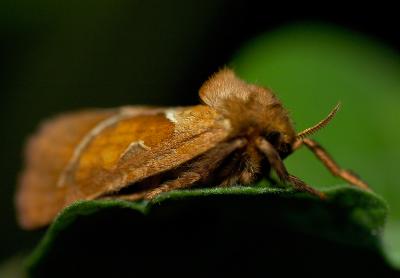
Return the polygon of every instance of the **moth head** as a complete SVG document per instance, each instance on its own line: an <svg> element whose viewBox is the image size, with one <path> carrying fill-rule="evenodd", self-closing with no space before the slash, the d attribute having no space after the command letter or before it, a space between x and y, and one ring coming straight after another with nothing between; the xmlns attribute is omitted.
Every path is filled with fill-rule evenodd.
<svg viewBox="0 0 400 278"><path fill-rule="evenodd" d="M298 142L311 135L315 133L326 126L327 126L334 117L338 111L340 107L340 101L331 111L326 117L316 124L296 134L295 140L294 142L292 137L287 135L284 131L275 131L269 132L264 135L264 138L272 144L279 153L282 158L290 154L293 150L293 146L296 141Z"/></svg>
<svg viewBox="0 0 400 278"><path fill-rule="evenodd" d="M271 91L267 89L253 84L249 84L238 78L232 70L224 68L212 76L209 80L204 83L199 92L201 100L207 105L213 108L219 113L230 120L233 136L246 136L250 140L259 136L266 138L280 153L285 154L290 153L292 145L296 139L296 134L288 114L277 97Z"/></svg>
<svg viewBox="0 0 400 278"><path fill-rule="evenodd" d="M293 150L292 145L293 147L293 138L282 132L278 131L273 131L267 133L262 136L264 138L270 143L272 144L279 154L281 158L284 158L291 154Z"/></svg>

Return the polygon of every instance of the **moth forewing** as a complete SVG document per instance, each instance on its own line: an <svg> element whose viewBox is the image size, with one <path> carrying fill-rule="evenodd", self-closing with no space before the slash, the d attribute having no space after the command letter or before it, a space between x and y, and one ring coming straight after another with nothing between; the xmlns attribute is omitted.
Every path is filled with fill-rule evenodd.
<svg viewBox="0 0 400 278"><path fill-rule="evenodd" d="M16 196L16 203L18 214L18 220L21 225L26 228L32 228L48 224L51 220L64 206L67 188L59 187L57 185L59 179L72 156L75 149L86 133L95 127L98 123L115 114L115 110L98 110L85 111L66 114L56 117L43 123L37 133L29 138L25 150L25 168L19 177L19 184Z"/></svg>
<svg viewBox="0 0 400 278"><path fill-rule="evenodd" d="M218 113L206 106L195 106L182 109L147 109L130 107L129 111L118 109L110 113L97 110L86 112L91 115L83 117L83 113L69 114L51 121L34 136L28 149L26 169L22 174L17 197L17 207L19 211L19 221L25 228L33 228L49 223L63 207L76 200L86 200L93 199L111 192L115 192L126 186L158 173L166 171L189 160L215 146L229 134L229 125ZM60 179L64 180L60 187ZM42 161L41 157L48 158Z"/></svg>

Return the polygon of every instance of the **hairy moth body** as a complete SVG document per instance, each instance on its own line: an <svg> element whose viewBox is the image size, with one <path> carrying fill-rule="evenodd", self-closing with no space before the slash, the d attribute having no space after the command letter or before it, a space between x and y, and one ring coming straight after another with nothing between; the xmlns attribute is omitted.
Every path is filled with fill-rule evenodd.
<svg viewBox="0 0 400 278"><path fill-rule="evenodd" d="M320 146L306 137L328 123L337 111L338 105L325 119L315 126L297 134L286 111L279 100L270 90L244 82L236 77L231 69L223 69L206 81L200 90L200 97L204 104L188 107L164 108L129 106L116 109L96 109L61 115L44 123L37 134L30 138L26 150L26 166L21 175L16 198L19 222L23 228L31 229L49 224L60 210L76 200L89 200L101 198L120 198L129 200L150 199L165 191L203 185L228 186L239 184L247 185L264 176L268 176L271 169L275 170L282 181L292 184L296 189L308 192L324 199L324 195L287 172L282 160L303 144L310 148L332 173L359 187L368 188L366 184L348 171L342 170Z"/></svg>

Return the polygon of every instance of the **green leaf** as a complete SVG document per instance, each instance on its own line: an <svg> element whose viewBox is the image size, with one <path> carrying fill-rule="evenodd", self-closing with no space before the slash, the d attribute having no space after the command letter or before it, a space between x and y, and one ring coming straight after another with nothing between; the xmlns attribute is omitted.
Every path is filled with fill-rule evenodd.
<svg viewBox="0 0 400 278"><path fill-rule="evenodd" d="M278 271L283 274L293 268L299 268L298 273L311 273L325 270L335 264L334 273L342 271L361 273L365 271L379 273L392 273L380 255L380 238L387 211L386 203L377 195L346 186L335 187L324 191L328 196L328 201L322 201L312 196L287 189L265 187L265 181L256 186L187 190L165 193L149 202L132 202L113 200L82 201L72 204L61 213L47 231L43 239L28 259L27 264L31 274L36 277L70 277L75 275L110 276L145 273L149 274L201 276L213 273L256 275ZM368 270L363 266L368 263Z"/></svg>
<svg viewBox="0 0 400 278"><path fill-rule="evenodd" d="M273 89L288 109L298 131L313 125L326 116L337 102L341 100L342 106L332 123L315 135L315 139L321 143L333 156L337 162L345 168L351 168L370 184L373 190L384 198L389 203L390 211L384 236L385 254L394 266L400 269L400 188L398 180L398 168L400 131L398 127L400 95L400 55L384 44L351 31L332 26L302 23L283 27L252 40L238 52L233 62L233 66L241 77L250 82L256 82ZM315 187L326 188L341 181L332 176L308 150L301 149L286 159L285 163L291 172Z"/></svg>

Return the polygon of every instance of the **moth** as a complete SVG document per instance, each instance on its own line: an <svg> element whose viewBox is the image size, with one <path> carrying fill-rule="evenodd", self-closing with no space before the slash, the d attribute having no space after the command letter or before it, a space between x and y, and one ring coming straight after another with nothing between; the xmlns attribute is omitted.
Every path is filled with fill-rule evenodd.
<svg viewBox="0 0 400 278"><path fill-rule="evenodd" d="M268 177L273 169L281 181L291 185L297 190L307 192L321 198L326 198L323 193L313 188L286 170L283 159L304 145L313 152L331 173L360 188L368 189L368 185L352 172L341 168L319 144L308 137L329 123L339 109L339 104L319 123L300 132L296 132L287 111L275 95L268 89L241 81L231 69L225 68L215 74L198 90L202 104L196 106L165 108L138 106L127 106L114 109L93 109L61 115L43 123L38 133L29 139L26 149L26 166L20 177L16 198L19 224L24 228L33 229L49 224L63 208L75 201L108 198L116 198L128 200L151 199L163 192L206 185L225 187L239 184L248 185L263 177Z"/></svg>

